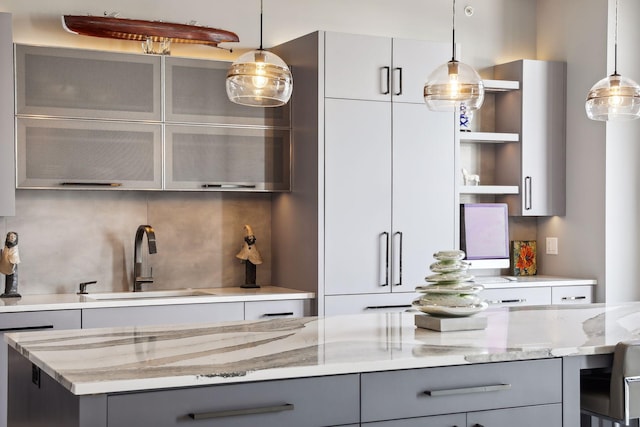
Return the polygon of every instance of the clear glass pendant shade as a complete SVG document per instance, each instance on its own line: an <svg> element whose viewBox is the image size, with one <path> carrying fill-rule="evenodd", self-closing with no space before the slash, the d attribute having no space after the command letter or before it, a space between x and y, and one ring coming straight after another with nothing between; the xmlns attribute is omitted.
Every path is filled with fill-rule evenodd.
<svg viewBox="0 0 640 427"><path fill-rule="evenodd" d="M437 111L456 111L459 105L465 103L467 111L472 111L480 108L484 100L484 85L482 80L478 73L471 67L456 60L453 60L436 68L429 76L424 88L424 99L430 110Z"/></svg>
<svg viewBox="0 0 640 427"><path fill-rule="evenodd" d="M588 117L593 120L608 121L622 121L640 118L640 86L634 81L614 73L611 75L597 82L589 91L585 105L586 112Z"/></svg>
<svg viewBox="0 0 640 427"><path fill-rule="evenodd" d="M292 75L288 66L280 57L268 51L260 49L242 54L232 65L227 73L226 84L227 95L232 102L242 105L260 107L276 107L286 104L290 99L293 88L293 82Z"/></svg>

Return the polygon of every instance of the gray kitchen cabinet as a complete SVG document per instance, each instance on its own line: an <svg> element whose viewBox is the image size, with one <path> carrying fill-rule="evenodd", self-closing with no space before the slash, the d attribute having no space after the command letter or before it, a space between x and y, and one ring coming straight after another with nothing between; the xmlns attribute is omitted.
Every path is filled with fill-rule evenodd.
<svg viewBox="0 0 640 427"><path fill-rule="evenodd" d="M290 133L288 129L210 126L180 125L166 124L165 129L166 189L216 190L225 189L267 191L288 191L290 187Z"/></svg>
<svg viewBox="0 0 640 427"><path fill-rule="evenodd" d="M264 320L273 318L292 317L303 317L309 314L309 300L281 300L277 301L246 301L244 304L244 320Z"/></svg>
<svg viewBox="0 0 640 427"><path fill-rule="evenodd" d="M539 405L486 411L472 412L467 414L466 427L477 427L481 426L492 427L512 427L516 425L519 427L537 427L541 426L550 427L562 427L563 423L562 418L562 406L559 402L555 404Z"/></svg>
<svg viewBox="0 0 640 427"><path fill-rule="evenodd" d="M467 419L466 414L453 414L447 415L395 420L366 423L361 424L364 427L426 427L424 426L433 427L462 427L467 425Z"/></svg>
<svg viewBox="0 0 640 427"><path fill-rule="evenodd" d="M98 119L139 120L161 121L161 61L160 56L95 51L89 50L24 45L18 44L15 49L16 65L16 90L17 94L16 115L26 115Z"/></svg>
<svg viewBox="0 0 640 427"><path fill-rule="evenodd" d="M290 116L291 104L288 103L281 107L271 108L248 108L232 102L228 98L225 88L226 75L230 66L229 62L187 58L165 57L165 106L166 122L171 123L191 123L227 125L251 125L289 128L290 122Z"/></svg>
<svg viewBox="0 0 640 427"><path fill-rule="evenodd" d="M496 95L495 106L495 128L497 132L518 133L520 137L520 144L504 144L496 149L496 181L516 185L520 188L519 194L501 196L501 200L508 204L510 215L527 216L549 216L565 214L566 183L565 115L566 83L566 64L562 62L531 60L521 60L494 66L494 77L498 79L520 81L520 89Z"/></svg>
<svg viewBox="0 0 640 427"><path fill-rule="evenodd" d="M562 397L562 361L558 359L543 359L539 360L496 363L369 373L361 373L361 423L369 422L439 415L529 407L538 408L542 405L556 405L561 409ZM552 410L549 423L541 425L562 426L562 411ZM510 424L514 425L513 417ZM498 418L510 417L506 415Z"/></svg>
<svg viewBox="0 0 640 427"><path fill-rule="evenodd" d="M158 123L104 121L96 120L40 119L36 118L17 117L17 150L18 188L91 188L162 189L162 126Z"/></svg>
<svg viewBox="0 0 640 427"><path fill-rule="evenodd" d="M81 322L81 314L80 310L62 310L58 311L21 312L15 313L0 313L0 427L7 427L8 373L8 347L4 340L4 333L36 331L34 330L41 330L66 329L75 329L80 328ZM24 404L20 399L15 399L16 404Z"/></svg>
<svg viewBox="0 0 640 427"><path fill-rule="evenodd" d="M3 95L0 99L0 217L15 215L15 189L14 134L13 117L14 101L13 70L12 15L8 13L0 13L0 91Z"/></svg>
<svg viewBox="0 0 640 427"><path fill-rule="evenodd" d="M425 57L437 63L442 59L443 44L423 42L407 42L411 48L403 51L400 40L324 32L317 32L286 43L274 49L293 67L296 86L293 97L296 108L292 124L294 143L293 187L298 197L278 196L274 199L274 234L280 236L273 250L279 255L273 268L274 279L286 286L308 282L311 273L317 284L319 314L334 312L328 306L336 295L367 295L400 292L412 293L416 284L423 282L432 254L436 251L454 247L454 118L452 114L429 112L422 99L422 81L410 83L398 79L427 72L421 62ZM402 62L393 55L411 51L417 63ZM415 86L419 86L419 96L409 97L405 94L416 92ZM294 253L297 260L295 264L285 260ZM352 313L362 309L354 306Z"/></svg>
<svg viewBox="0 0 640 427"><path fill-rule="evenodd" d="M412 309L412 301L421 295L417 293L396 292L392 293L383 293L344 295L329 295L325 296L325 316L330 316L350 314L380 312L403 312Z"/></svg>
<svg viewBox="0 0 640 427"><path fill-rule="evenodd" d="M225 303L180 304L174 305L159 305L124 307L82 309L82 328L92 328L126 326L161 325L184 323L196 323L201 322L205 323L225 321L244 320L244 307L242 302Z"/></svg>

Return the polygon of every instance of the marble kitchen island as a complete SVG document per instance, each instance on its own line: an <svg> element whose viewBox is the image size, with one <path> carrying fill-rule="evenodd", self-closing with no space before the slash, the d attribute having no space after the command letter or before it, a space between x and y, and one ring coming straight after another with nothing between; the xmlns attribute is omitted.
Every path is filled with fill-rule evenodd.
<svg viewBox="0 0 640 427"><path fill-rule="evenodd" d="M340 425L393 426L403 420L403 426L433 425L538 426L579 426L579 373L581 368L606 365L617 341L639 338L640 302L616 305L542 306L492 309L480 314L489 320L485 330L440 333L414 327L414 312L197 324L18 333L8 334L5 338L10 347L9 425L90 426L239 426L257 424L264 426L321 426Z"/></svg>

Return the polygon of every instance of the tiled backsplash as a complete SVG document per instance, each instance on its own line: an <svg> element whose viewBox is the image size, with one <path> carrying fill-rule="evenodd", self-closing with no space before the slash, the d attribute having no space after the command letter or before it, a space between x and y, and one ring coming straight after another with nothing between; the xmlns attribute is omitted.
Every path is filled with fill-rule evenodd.
<svg viewBox="0 0 640 427"><path fill-rule="evenodd" d="M19 266L19 293L24 294L72 293L77 291L79 282L97 280L98 284L88 287L93 292L130 290L133 261L133 241L138 224L150 224L155 228L158 250L157 254L146 256L146 240L143 244L144 264L153 266L154 288L161 289L237 286L243 284L245 267L235 256L241 246L244 235L243 224L250 224L257 238L257 245L264 262L257 267L257 284L271 284L271 195L261 193L214 193L111 191L74 191L18 190L16 197L16 217L0 217L0 229L2 240L8 231L18 231L21 262ZM0 286L4 291L4 275Z"/></svg>

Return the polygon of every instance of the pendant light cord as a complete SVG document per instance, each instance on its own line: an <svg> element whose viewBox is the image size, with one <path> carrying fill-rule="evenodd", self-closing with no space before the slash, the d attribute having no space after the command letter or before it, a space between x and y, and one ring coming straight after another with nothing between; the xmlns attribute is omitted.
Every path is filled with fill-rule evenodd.
<svg viewBox="0 0 640 427"><path fill-rule="evenodd" d="M455 35L455 0L453 0L452 21L452 61L456 61L456 56Z"/></svg>
<svg viewBox="0 0 640 427"><path fill-rule="evenodd" d="M260 3L260 43L259 50L263 50L263 0L261 0Z"/></svg>
<svg viewBox="0 0 640 427"><path fill-rule="evenodd" d="M615 7L615 25L614 46L614 75L618 75L617 70L617 61L618 39L618 0L616 0Z"/></svg>

